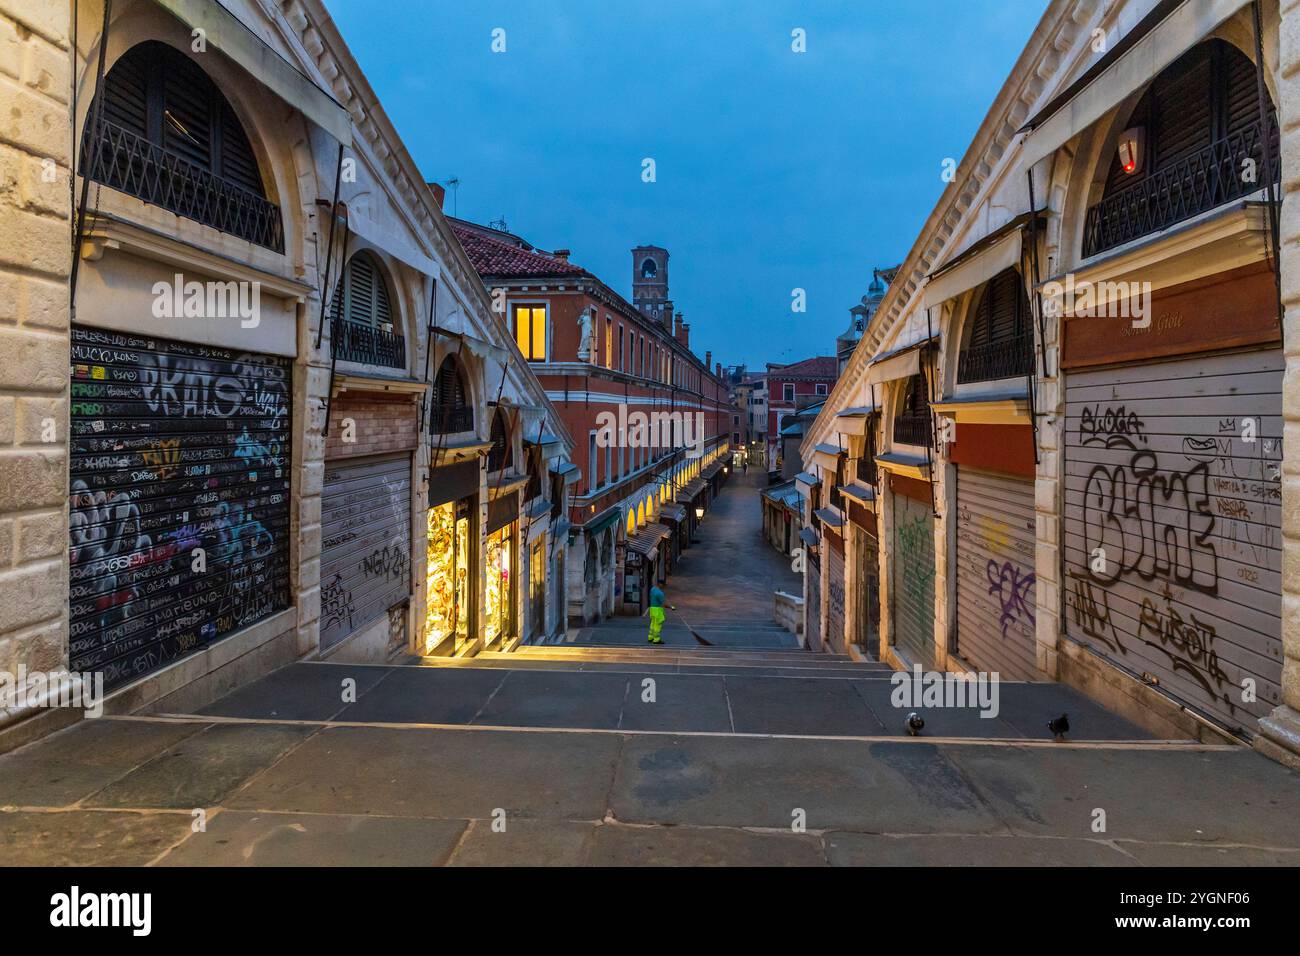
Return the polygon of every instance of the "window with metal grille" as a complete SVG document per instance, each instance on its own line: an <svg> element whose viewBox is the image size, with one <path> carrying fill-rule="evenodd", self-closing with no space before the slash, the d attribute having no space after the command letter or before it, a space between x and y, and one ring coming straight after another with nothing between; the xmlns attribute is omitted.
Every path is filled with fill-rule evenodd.
<svg viewBox="0 0 1300 956"><path fill-rule="evenodd" d="M958 383L977 382L1027 375L1032 367L1033 343L1029 301L1018 270L1012 266L985 283L968 324L968 330L958 364Z"/></svg>
<svg viewBox="0 0 1300 956"><path fill-rule="evenodd" d="M431 418L431 430L437 434L449 434L472 430L474 426L473 408L468 399L468 390L465 383L463 371L455 355L448 355L443 360L435 377L432 391L434 402Z"/></svg>
<svg viewBox="0 0 1300 956"><path fill-rule="evenodd" d="M184 53L159 41L144 41L123 54L104 78L102 112L95 126L96 104L92 104L83 133L81 172L95 181L172 212L279 252L283 250L283 231L279 207L268 200L255 154L234 109L200 66Z"/></svg>
<svg viewBox="0 0 1300 956"><path fill-rule="evenodd" d="M893 439L896 444L904 444L928 447L932 447L931 416L925 376L922 372L910 377L905 384L899 408L894 420Z"/></svg>
<svg viewBox="0 0 1300 956"><path fill-rule="evenodd" d="M1127 170L1116 151L1110 162L1101 201L1089 209L1085 220L1084 253L1086 257L1161 230L1220 205L1246 196L1267 185L1265 148L1276 180L1280 170L1276 113L1266 91L1262 121L1255 64L1231 43L1216 38L1195 46L1158 75L1119 129L1144 131L1140 160L1132 171ZM1254 176L1242 175L1245 167L1253 167Z"/></svg>
<svg viewBox="0 0 1300 956"><path fill-rule="evenodd" d="M404 339L396 327L387 286L378 263L372 255L363 251L352 255L343 271L342 280L336 285L331 308L332 315L331 332L335 354L339 359L389 367L404 368L406 364Z"/></svg>

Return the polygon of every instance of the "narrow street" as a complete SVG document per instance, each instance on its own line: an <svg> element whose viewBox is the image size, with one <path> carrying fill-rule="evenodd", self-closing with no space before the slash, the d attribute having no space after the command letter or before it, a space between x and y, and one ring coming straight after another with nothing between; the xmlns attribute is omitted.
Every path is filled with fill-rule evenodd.
<svg viewBox="0 0 1300 956"><path fill-rule="evenodd" d="M294 663L194 714L106 715L0 757L0 856L12 864L241 865L308 864L715 864L813 865L968 864L1183 865L1300 863L1300 776L1244 748L1155 740L1060 684L1003 684L999 715L989 720L970 708L923 708L924 736L907 737L886 667L806 652L768 627L770 592L789 573L784 560L757 538L757 477L752 474L727 486L669 587L670 601L718 646L698 647L679 621L664 632L671 647L644 646L644 620L616 620L578 633L574 642L464 660L426 659L415 666ZM1065 742L1053 742L1045 721L1065 709L1075 730ZM1106 829L1093 829L1100 808Z"/></svg>

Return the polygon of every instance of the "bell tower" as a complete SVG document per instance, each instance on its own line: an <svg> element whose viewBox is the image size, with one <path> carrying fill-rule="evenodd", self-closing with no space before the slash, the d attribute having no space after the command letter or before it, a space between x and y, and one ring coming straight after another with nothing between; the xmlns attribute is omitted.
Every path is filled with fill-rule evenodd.
<svg viewBox="0 0 1300 956"><path fill-rule="evenodd" d="M647 316L659 322L670 332L673 312L672 303L668 296L668 251L660 246L644 245L632 249L633 269L633 304Z"/></svg>

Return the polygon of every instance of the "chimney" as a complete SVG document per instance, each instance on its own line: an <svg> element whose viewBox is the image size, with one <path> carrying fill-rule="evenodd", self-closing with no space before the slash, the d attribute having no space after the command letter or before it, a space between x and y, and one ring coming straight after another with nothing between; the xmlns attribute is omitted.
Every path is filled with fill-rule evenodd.
<svg viewBox="0 0 1300 956"><path fill-rule="evenodd" d="M716 365L716 376L720 381L723 377L723 368L722 363L718 362Z"/></svg>
<svg viewBox="0 0 1300 956"><path fill-rule="evenodd" d="M445 189L441 184L434 182L428 182L428 186L434 195L438 208L442 209L444 205L445 193Z"/></svg>
<svg viewBox="0 0 1300 956"><path fill-rule="evenodd" d="M680 340L683 347L689 349L689 337L690 323L683 322L681 326L681 333Z"/></svg>
<svg viewBox="0 0 1300 956"><path fill-rule="evenodd" d="M558 249L553 251L552 257L563 262L567 262L571 251L567 249Z"/></svg>
<svg viewBox="0 0 1300 956"><path fill-rule="evenodd" d="M673 334L675 339L680 343L682 336L683 315L680 311L675 313L673 329Z"/></svg>
<svg viewBox="0 0 1300 956"><path fill-rule="evenodd" d="M712 362L712 354L711 350L706 350L704 361L704 365L706 370L711 366Z"/></svg>

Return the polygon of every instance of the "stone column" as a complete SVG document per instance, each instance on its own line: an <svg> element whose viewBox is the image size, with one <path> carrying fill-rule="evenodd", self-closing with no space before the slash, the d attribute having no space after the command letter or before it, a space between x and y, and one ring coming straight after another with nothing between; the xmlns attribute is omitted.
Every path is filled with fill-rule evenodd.
<svg viewBox="0 0 1300 956"><path fill-rule="evenodd" d="M1283 645L1282 704L1260 723L1261 736L1256 738L1257 749L1300 770L1300 0L1283 0L1281 7L1278 88L1280 95L1282 206L1280 254L1285 321L1284 329L1286 364L1283 388L1284 439L1283 444L1282 506L1283 557L1282 564L1282 633Z"/></svg>
<svg viewBox="0 0 1300 956"><path fill-rule="evenodd" d="M68 668L68 555L69 301L71 190L69 4L60 2L16 3L0 1L0 203L0 267L0 479L0 642L0 670L16 676L19 671L61 672ZM0 728L31 715L30 709L0 704ZM12 733L5 735L1 750L22 742Z"/></svg>

